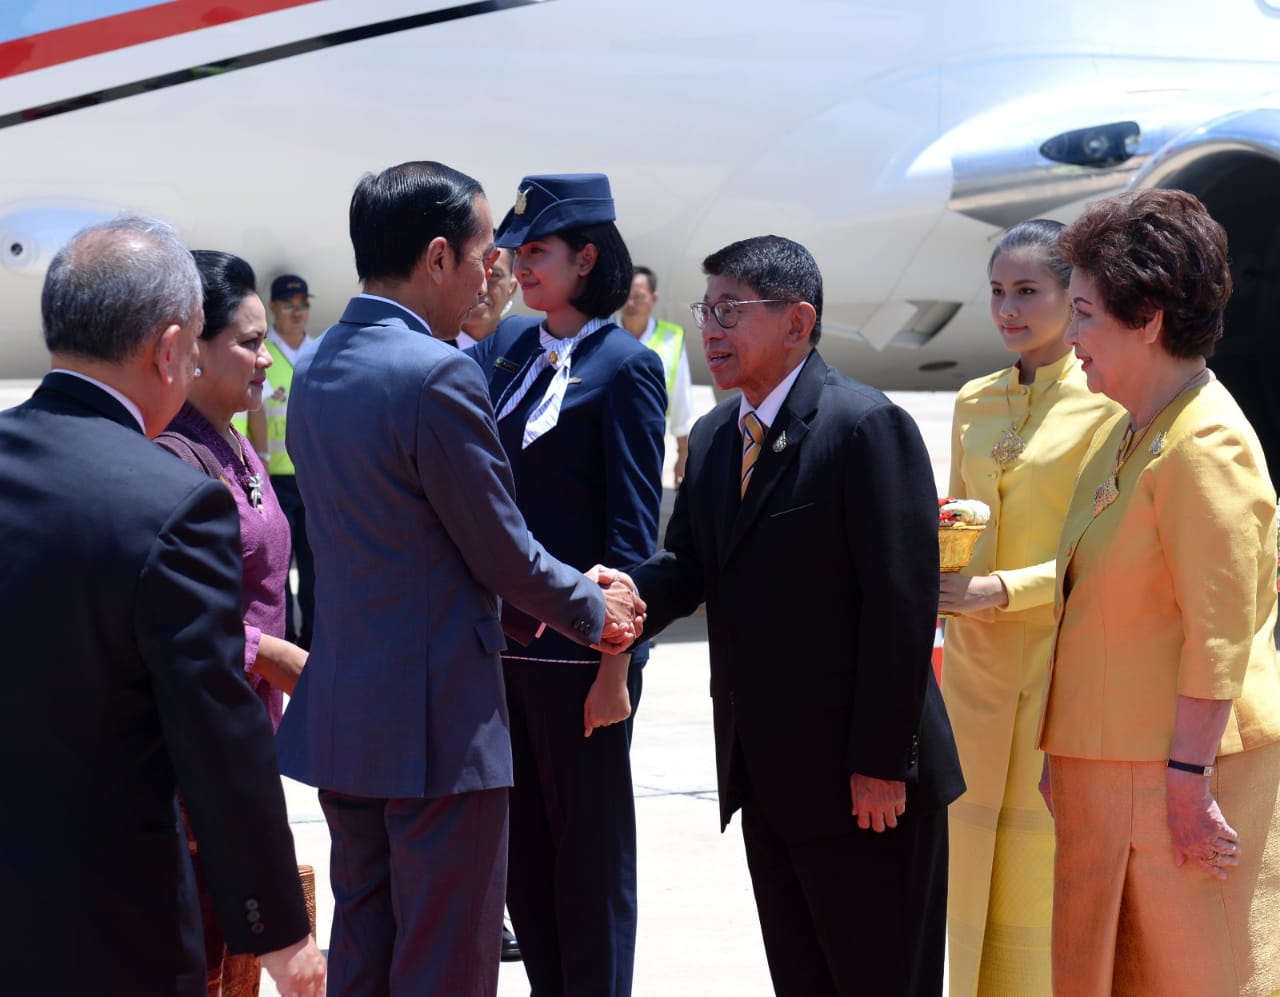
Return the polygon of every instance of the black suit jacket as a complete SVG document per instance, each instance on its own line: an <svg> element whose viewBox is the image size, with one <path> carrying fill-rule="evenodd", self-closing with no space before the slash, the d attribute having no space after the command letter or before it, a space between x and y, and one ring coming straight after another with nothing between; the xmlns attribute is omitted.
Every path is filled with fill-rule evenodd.
<svg viewBox="0 0 1280 997"><path fill-rule="evenodd" d="M49 374L31 400L0 415L0 626L4 643L0 704L0 776L5 804L0 836L0 953L7 992L77 994L204 994L204 956L198 904L185 838L175 807L175 786L180 788L197 836L223 931L233 951L266 952L300 940L308 930L268 717L243 676L239 529L234 502L224 486L201 475L148 440L123 406L99 388L68 374Z"/></svg>
<svg viewBox="0 0 1280 997"><path fill-rule="evenodd" d="M809 358L767 434L747 494L739 500L741 453L737 395L718 406L692 429L686 471L662 550L633 573L650 610L645 632L653 635L706 600L722 827L741 803L745 780L777 831L793 841L854 830L848 777L853 773L907 782L907 809L922 812L946 805L964 790L952 736L931 666L938 594L937 506L929 458L913 420L880 393L829 368L815 351Z"/></svg>

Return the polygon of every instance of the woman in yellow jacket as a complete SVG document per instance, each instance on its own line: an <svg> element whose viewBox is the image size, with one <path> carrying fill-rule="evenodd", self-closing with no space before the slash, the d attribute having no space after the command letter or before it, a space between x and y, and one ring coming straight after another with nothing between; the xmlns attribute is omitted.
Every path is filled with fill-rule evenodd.
<svg viewBox="0 0 1280 997"><path fill-rule="evenodd" d="M1205 366L1220 336L1231 285L1225 232L1193 196L1179 191L1151 190L1095 202L1062 236L1063 253L1075 266L1069 287L1076 315L1068 334L1092 389L1120 402L1125 411L1101 431L1082 469L1065 523L1057 565L1058 629L1039 742L1047 757L1046 799L1056 818L1053 966L1055 995L1149 994L1164 997L1266 997L1280 991L1280 684L1275 645L1276 497L1257 436L1233 399Z"/></svg>
<svg viewBox="0 0 1280 997"><path fill-rule="evenodd" d="M1071 315L1066 291L1070 270L1056 249L1061 223L1038 219L1014 226L997 244L989 264L992 316L1007 348L1018 356L1014 365L966 384L957 395L953 427L950 494L987 503L992 517L966 572L941 576L940 607L953 615L946 628L942 689L952 722L968 790L950 809L949 992L954 997L1007 994L1028 997L1050 993L1050 930L1054 829L1037 791L1043 761L1034 741L1053 634L1054 561L1057 542L1079 464L1096 429L1119 410L1106 399L1089 392L1079 365L1063 338Z"/></svg>

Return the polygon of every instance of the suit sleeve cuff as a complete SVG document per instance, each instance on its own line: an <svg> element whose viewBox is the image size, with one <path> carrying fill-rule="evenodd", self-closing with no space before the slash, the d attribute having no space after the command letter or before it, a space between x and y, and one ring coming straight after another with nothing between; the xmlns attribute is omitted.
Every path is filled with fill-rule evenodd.
<svg viewBox="0 0 1280 997"><path fill-rule="evenodd" d="M1049 604L1053 600L1055 580L1055 562L1048 561L1021 568L994 571L993 575L1001 580L1008 595L1008 604L1003 608L1003 612L1017 612Z"/></svg>

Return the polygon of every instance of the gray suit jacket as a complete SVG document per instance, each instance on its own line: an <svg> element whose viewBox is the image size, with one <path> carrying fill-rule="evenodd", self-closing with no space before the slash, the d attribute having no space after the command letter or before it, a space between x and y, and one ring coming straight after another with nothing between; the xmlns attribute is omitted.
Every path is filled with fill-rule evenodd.
<svg viewBox="0 0 1280 997"><path fill-rule="evenodd" d="M282 772L311 785L372 798L435 797L513 784L506 706L499 653L506 646L499 620L498 595L583 644L598 642L606 614L600 589L548 554L529 532L515 502L512 476L497 433L486 385L477 365L450 344L435 339L416 316L388 302L358 296L295 371L286 437L307 511L307 532L316 560L316 625L310 658L277 736Z"/></svg>

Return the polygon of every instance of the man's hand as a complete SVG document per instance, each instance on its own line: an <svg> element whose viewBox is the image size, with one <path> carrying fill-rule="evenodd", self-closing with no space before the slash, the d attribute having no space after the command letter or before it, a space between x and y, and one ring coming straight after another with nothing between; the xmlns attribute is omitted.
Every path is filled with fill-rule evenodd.
<svg viewBox="0 0 1280 997"><path fill-rule="evenodd" d="M631 716L631 707L627 680L631 656L625 653L620 655L603 655L597 674L584 703L584 737L590 737L593 729L624 721Z"/></svg>
<svg viewBox="0 0 1280 997"><path fill-rule="evenodd" d="M325 990L326 962L314 939L308 934L302 940L288 947L264 954L262 958L263 968L267 971L282 997L323 997Z"/></svg>
<svg viewBox="0 0 1280 997"><path fill-rule="evenodd" d="M606 623L599 643L594 648L608 654L615 654L628 648L642 633L646 607L632 579L623 572L598 565L586 572L586 577L596 582L605 590L606 611Z"/></svg>
<svg viewBox="0 0 1280 997"><path fill-rule="evenodd" d="M861 829L871 829L878 833L888 828L897 828L897 820L905 811L906 796L904 781L883 780L854 773L850 778L852 813L856 818Z"/></svg>

